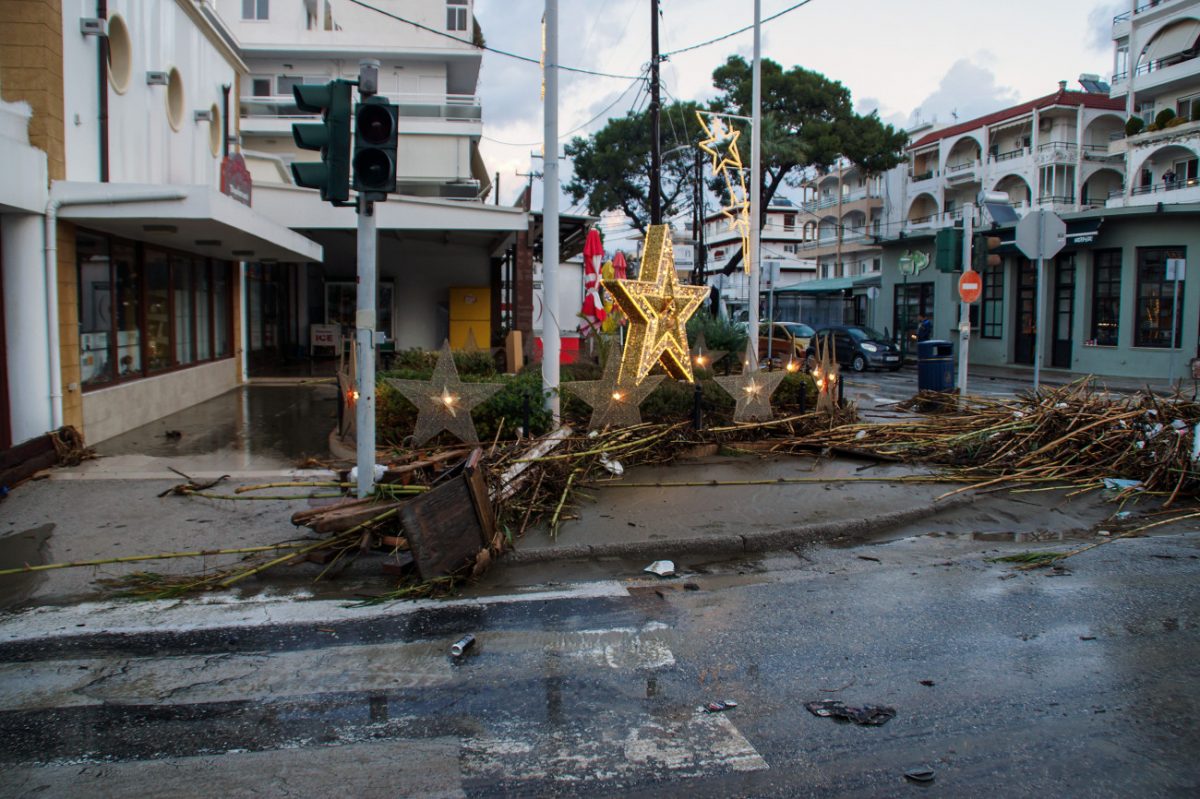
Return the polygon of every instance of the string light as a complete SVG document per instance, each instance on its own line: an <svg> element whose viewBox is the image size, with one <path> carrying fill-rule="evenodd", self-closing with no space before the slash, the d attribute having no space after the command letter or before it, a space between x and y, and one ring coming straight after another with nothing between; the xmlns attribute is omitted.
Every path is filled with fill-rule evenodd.
<svg viewBox="0 0 1200 799"><path fill-rule="evenodd" d="M710 125L702 111L696 111L697 118L707 137L697 145L711 156L713 172L722 176L726 185L729 204L719 209L729 222L730 229L738 233L742 241L743 252L748 252L750 232L749 199L745 181L744 167L737 144L741 132L731 127L718 115L712 115ZM750 259L744 259L744 270L748 273L750 269Z"/></svg>

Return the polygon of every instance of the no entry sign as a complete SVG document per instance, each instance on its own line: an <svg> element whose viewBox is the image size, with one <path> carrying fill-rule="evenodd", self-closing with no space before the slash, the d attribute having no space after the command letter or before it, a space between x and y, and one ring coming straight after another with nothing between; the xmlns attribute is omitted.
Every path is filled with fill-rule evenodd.
<svg viewBox="0 0 1200 799"><path fill-rule="evenodd" d="M961 275L958 285L960 296L963 302L968 303L974 303L980 298L982 290L982 282L981 275L977 272L973 270L967 270Z"/></svg>

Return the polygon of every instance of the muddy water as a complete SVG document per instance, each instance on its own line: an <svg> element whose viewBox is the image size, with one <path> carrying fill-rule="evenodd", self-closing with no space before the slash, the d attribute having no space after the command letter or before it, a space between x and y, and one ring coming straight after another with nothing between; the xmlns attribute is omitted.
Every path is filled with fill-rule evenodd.
<svg viewBox="0 0 1200 799"><path fill-rule="evenodd" d="M44 564L47 542L56 527L51 523L10 535L0 539L0 570ZM46 579L45 572L30 572L20 574L0 575L0 609L6 609L26 601Z"/></svg>

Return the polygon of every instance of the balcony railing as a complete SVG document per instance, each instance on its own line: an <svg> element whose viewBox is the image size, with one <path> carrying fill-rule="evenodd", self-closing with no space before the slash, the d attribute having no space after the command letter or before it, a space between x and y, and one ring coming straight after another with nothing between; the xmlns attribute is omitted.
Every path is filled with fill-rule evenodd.
<svg viewBox="0 0 1200 799"><path fill-rule="evenodd" d="M1165 0L1152 0L1137 6L1134 10L1124 12L1113 17L1113 23L1114 25L1120 22L1128 20L1134 15L1142 13L1167 1Z"/></svg>
<svg viewBox="0 0 1200 799"><path fill-rule="evenodd" d="M468 120L482 120L480 100L476 95L437 94L382 94L381 96L398 105L400 117L419 118L434 118ZM244 118L269 119L298 119L313 118L318 115L298 110L293 95L273 95L269 96L243 96L240 101L241 113Z"/></svg>
<svg viewBox="0 0 1200 799"><path fill-rule="evenodd" d="M1186 51L1173 54L1163 58L1149 61L1137 67L1134 73L1136 75L1143 75L1158 71L1183 63L1196 59L1200 55L1200 51L1193 49ZM1116 79L1114 75L1114 83Z"/></svg>
<svg viewBox="0 0 1200 799"><path fill-rule="evenodd" d="M1200 178L1188 178L1184 179L1178 179L1171 181L1162 181L1143 186L1134 187L1131 191L1131 195L1140 195L1171 191L1200 186ZM1118 196L1110 193L1109 197Z"/></svg>
<svg viewBox="0 0 1200 799"><path fill-rule="evenodd" d="M994 162L998 162L1011 160L1023 157L1027 154L1027 148L1022 147L1017 149L989 155L990 160Z"/></svg>
<svg viewBox="0 0 1200 799"><path fill-rule="evenodd" d="M946 166L945 174L950 175L979 167L979 161L972 161L960 164Z"/></svg>

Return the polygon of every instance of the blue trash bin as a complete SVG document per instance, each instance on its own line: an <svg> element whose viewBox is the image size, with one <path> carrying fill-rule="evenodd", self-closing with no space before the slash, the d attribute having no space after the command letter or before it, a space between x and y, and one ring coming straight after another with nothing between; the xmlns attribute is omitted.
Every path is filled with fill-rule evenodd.
<svg viewBox="0 0 1200 799"><path fill-rule="evenodd" d="M953 390L955 381L952 342L944 340L931 340L917 342L918 366L918 391L948 392Z"/></svg>

